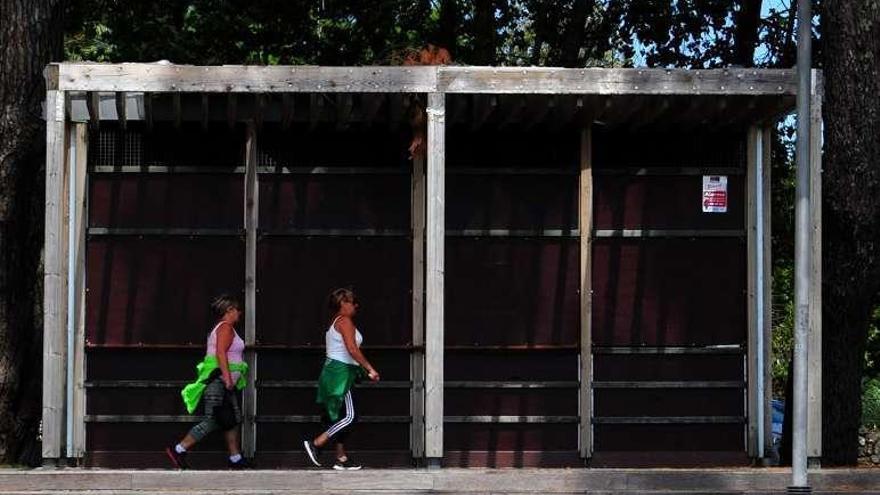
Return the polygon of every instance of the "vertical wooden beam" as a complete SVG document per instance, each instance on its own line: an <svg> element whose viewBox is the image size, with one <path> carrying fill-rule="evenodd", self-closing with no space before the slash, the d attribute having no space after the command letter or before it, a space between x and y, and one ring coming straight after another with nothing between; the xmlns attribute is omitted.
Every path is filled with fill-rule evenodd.
<svg viewBox="0 0 880 495"><path fill-rule="evenodd" d="M46 461L55 460L61 457L64 434L66 317L66 287L64 274L66 257L64 210L66 200L64 183L64 174L66 151L65 95L64 91L48 90L46 102L47 152L46 163L45 228L44 261L43 346L42 430L42 456Z"/></svg>
<svg viewBox="0 0 880 495"><path fill-rule="evenodd" d="M429 467L439 467L443 456L444 382L444 254L445 232L444 206L445 198L445 93L430 93L428 99L427 113L428 121L427 152L426 249L426 323L425 436L425 454Z"/></svg>
<svg viewBox="0 0 880 495"><path fill-rule="evenodd" d="M758 370L758 319L757 314L758 306L757 301L758 293L757 286L759 278L757 272L758 268L757 257L757 191L758 183L757 176L760 148L759 142L760 134L759 129L753 126L747 132L746 188L747 200L746 216L747 236L747 319L748 345L746 357L747 361L747 441L747 447L748 455L753 458L758 456L758 422L763 420L758 413L758 388L757 384Z"/></svg>
<svg viewBox="0 0 880 495"><path fill-rule="evenodd" d="M762 142L763 202L762 221L764 225L763 251L764 255L764 278L763 305L764 317L763 321L764 329L763 337L764 341L764 368L763 372L764 388L764 419L764 449L765 457L769 457L772 450L772 394L773 384L772 365L773 359L772 344L773 340L772 309L772 284L773 276L772 253L772 146L772 128L765 126L762 130Z"/></svg>
<svg viewBox="0 0 880 495"><path fill-rule="evenodd" d="M593 194L592 165L592 132L589 124L581 130L580 143L579 227L580 235L580 319L581 323L579 403L580 407L579 436L579 451L582 458L592 458L592 424L593 412L592 389L592 346L591 342L592 322L592 290L591 279L592 267L591 263L593 210L592 205Z"/></svg>
<svg viewBox="0 0 880 495"><path fill-rule="evenodd" d="M246 351L245 356L249 369L243 400L244 415L242 427L242 442L243 452L246 457L253 457L256 450L256 415L257 391L256 387L258 362L256 352L253 347L255 343L256 321L256 260L258 217L259 209L257 164L257 127L253 122L247 125L245 167L244 222L246 234L245 285L245 337Z"/></svg>
<svg viewBox="0 0 880 495"><path fill-rule="evenodd" d="M425 211L426 203L425 158L413 158L411 201L412 255L412 343L414 348L411 353L410 372L411 385L410 394L410 409L411 417L410 442L411 454L414 459L422 459L425 455L425 408L424 385L425 376L424 331L425 253Z"/></svg>
<svg viewBox="0 0 880 495"><path fill-rule="evenodd" d="M76 178L75 176L76 204L70 209L75 218L75 231L76 245L75 271L73 275L73 281L75 288L75 306L74 315L75 321L73 374L74 380L74 391L72 417L73 428L71 452L73 458L83 458L85 451L85 415L86 411L85 374L85 278L87 207L86 189L88 145L88 127L84 122L73 125L72 138L75 142Z"/></svg>
<svg viewBox="0 0 880 495"><path fill-rule="evenodd" d="M822 454L822 296L821 292L822 264L822 230L822 110L824 86L820 71L813 69L812 74L813 80L812 87L813 93L811 97L810 174L811 180L810 184L811 206L810 217L811 229L811 280L809 310L808 397L807 430L807 455L812 465L817 464Z"/></svg>

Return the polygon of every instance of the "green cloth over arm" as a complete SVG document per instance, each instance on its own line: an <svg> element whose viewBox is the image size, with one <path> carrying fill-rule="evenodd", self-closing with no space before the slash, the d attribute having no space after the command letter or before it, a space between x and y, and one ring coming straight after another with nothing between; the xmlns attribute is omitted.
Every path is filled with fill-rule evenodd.
<svg viewBox="0 0 880 495"><path fill-rule="evenodd" d="M189 414L193 414L199 403L207 385L205 382L213 371L219 368L219 362L215 355L208 355L196 366L197 374L196 381L187 385L182 389L181 394L184 403ZM247 363L243 362L228 364L230 373L237 371L240 375L235 385L238 390L244 389L247 383L246 377L248 369Z"/></svg>
<svg viewBox="0 0 880 495"><path fill-rule="evenodd" d="M340 416L340 411L345 395L352 387L357 380L366 376L365 371L358 365L352 365L331 359L327 359L322 369L318 382L318 389L316 402L324 405L330 420L336 422Z"/></svg>

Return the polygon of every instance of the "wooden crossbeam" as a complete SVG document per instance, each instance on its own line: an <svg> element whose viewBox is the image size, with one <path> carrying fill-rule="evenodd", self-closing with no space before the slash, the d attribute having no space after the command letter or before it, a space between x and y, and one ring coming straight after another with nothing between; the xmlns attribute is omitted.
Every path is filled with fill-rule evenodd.
<svg viewBox="0 0 880 495"><path fill-rule="evenodd" d="M575 69L532 67L476 67L440 66L406 67L236 66L201 66L131 63L121 64L62 63L49 65L46 72L47 88L72 91L212 92L256 93L265 92L417 93L572 94L664 94L669 95L744 94L795 95L797 87L795 71L787 69L726 69L704 70L668 69Z"/></svg>

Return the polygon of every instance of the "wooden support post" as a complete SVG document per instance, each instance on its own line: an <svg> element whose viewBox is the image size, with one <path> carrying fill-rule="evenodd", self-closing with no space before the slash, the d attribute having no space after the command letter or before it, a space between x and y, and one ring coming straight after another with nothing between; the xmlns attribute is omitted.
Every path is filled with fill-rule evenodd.
<svg viewBox="0 0 880 495"><path fill-rule="evenodd" d="M759 345L757 287L760 278L758 274L758 221L757 192L758 182L757 174L760 158L760 145L761 131L752 125L747 132L746 183L747 206L746 211L747 263L747 321L748 345L746 357L747 361L747 441L747 450L750 457L754 458L759 456L758 444L760 440L758 423L763 421L763 417L759 414L758 401L764 399L758 395L758 353Z"/></svg>
<svg viewBox="0 0 880 495"><path fill-rule="evenodd" d="M763 249L764 253L764 262L763 266L764 276L763 308L764 314L763 324L764 328L764 351L764 395L762 399L764 403L764 447L765 457L769 457L772 450L772 396L773 384L772 365L773 359L772 344L773 340L772 309L772 282L773 278L772 251L772 181L772 127L763 127L762 134L763 210L762 221L764 225Z"/></svg>
<svg viewBox="0 0 880 495"><path fill-rule="evenodd" d="M592 164L592 128L588 125L582 129L580 139L580 172L579 205L580 255L580 318L581 322L579 403L580 407L579 436L579 446L580 456L585 459L592 457L593 447L592 423L593 415L592 384L592 346L591 342L592 322L592 301L591 268L593 211L592 204L593 195Z"/></svg>
<svg viewBox="0 0 880 495"><path fill-rule="evenodd" d="M82 458L85 453L85 416L86 412L85 369L85 275L87 210L87 185L88 127L84 122L73 125L72 139L75 143L75 156L76 164L75 191L76 203L71 209L71 214L75 215L75 228L76 248L75 271L72 278L75 288L75 308L74 313L75 323L73 372L74 386L73 409L71 413L73 418L73 429L71 455L75 458Z"/></svg>
<svg viewBox="0 0 880 495"><path fill-rule="evenodd" d="M258 216L259 208L257 162L257 127L252 123L247 126L245 168L244 221L246 234L245 269L245 337L246 351L245 356L249 369L243 400L244 417L242 427L242 444L243 452L246 457L253 457L256 450L256 417L257 389L256 389L258 358L254 349L256 326L256 261Z"/></svg>
<svg viewBox="0 0 880 495"><path fill-rule="evenodd" d="M813 81L812 85L813 93L811 97L810 174L811 180L810 184L811 206L810 216L811 232L811 280L809 310L808 397L807 430L807 455L811 465L817 465L822 455L822 297L821 293L822 265L822 193L822 126L823 82L821 72L814 69L812 73Z"/></svg>
<svg viewBox="0 0 880 495"><path fill-rule="evenodd" d="M412 341L414 348L411 354L410 371L411 386L410 393L410 411L411 415L410 446L412 457L417 460L425 457L425 402L424 389L425 371L424 338L425 278L425 211L426 203L425 158L413 158L411 201L412 251Z"/></svg>
<svg viewBox="0 0 880 495"><path fill-rule="evenodd" d="M444 255L445 232L444 215L445 191L445 95L441 93L430 93L426 110L428 119L426 187L427 191L426 212L426 328L425 349L426 353L425 368L425 454L429 467L439 467L443 456L444 382Z"/></svg>
<svg viewBox="0 0 880 495"><path fill-rule="evenodd" d="M66 254L64 210L66 200L64 175L66 150L65 91L48 90L46 102L46 118L47 138L45 216L43 334L42 440L42 457L46 461L61 458L64 436L66 316L66 286L64 274L66 263Z"/></svg>

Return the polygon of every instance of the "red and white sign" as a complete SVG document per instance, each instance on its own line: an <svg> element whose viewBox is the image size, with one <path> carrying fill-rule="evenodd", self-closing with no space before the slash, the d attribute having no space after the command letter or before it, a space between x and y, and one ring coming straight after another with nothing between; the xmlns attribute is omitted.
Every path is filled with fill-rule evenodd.
<svg viewBox="0 0 880 495"><path fill-rule="evenodd" d="M727 183L727 176L703 176L702 209L703 213L726 213L728 204Z"/></svg>

